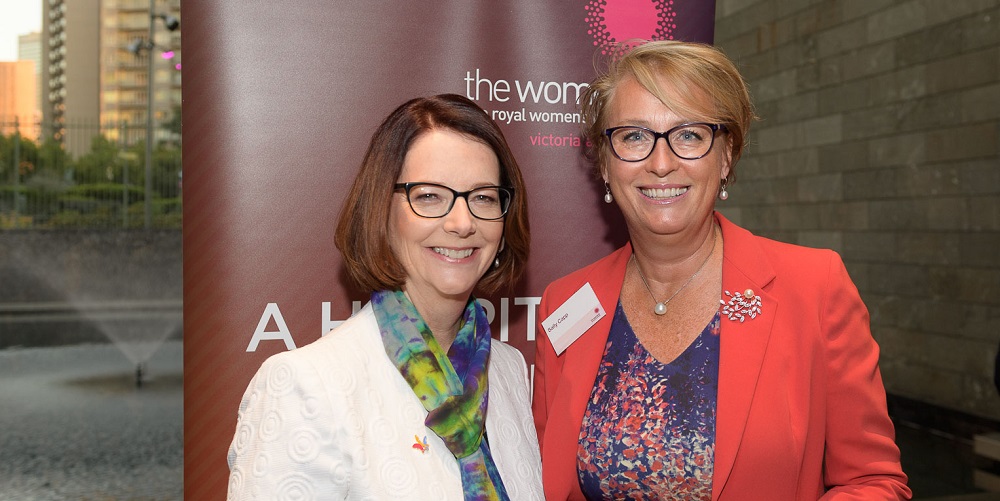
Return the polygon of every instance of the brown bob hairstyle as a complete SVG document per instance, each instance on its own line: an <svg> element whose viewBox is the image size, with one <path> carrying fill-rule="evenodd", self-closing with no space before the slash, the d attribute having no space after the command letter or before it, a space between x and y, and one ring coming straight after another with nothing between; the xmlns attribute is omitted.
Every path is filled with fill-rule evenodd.
<svg viewBox="0 0 1000 501"><path fill-rule="evenodd" d="M746 83L733 63L721 50L706 44L675 41L632 41L619 47L612 55L605 69L590 85L580 99L584 124L584 133L590 144L589 156L595 163L600 175L610 158L610 150L604 130L614 125L608 123L609 106L614 98L617 87L625 78L632 78L676 114L694 121L723 124L726 128L731 157L729 175L726 180L728 185L735 181L735 167L747 143L750 125L756 118ZM711 110L697 104L701 96L707 97Z"/></svg>
<svg viewBox="0 0 1000 501"><path fill-rule="evenodd" d="M415 98L399 106L385 119L372 136L368 149L340 214L334 242L341 253L349 276L361 287L369 291L401 288L407 278L403 267L391 249L389 219L395 184L401 172L407 152L418 137L432 130L447 130L459 133L488 146L497 156L500 168L500 184L514 189L511 205L504 219L504 244L499 254L500 266L491 267L479 282L478 289L488 293L513 286L522 274L529 255L530 237L525 186L518 166L501 131L484 110L467 98L456 94L443 94L434 96Z"/></svg>

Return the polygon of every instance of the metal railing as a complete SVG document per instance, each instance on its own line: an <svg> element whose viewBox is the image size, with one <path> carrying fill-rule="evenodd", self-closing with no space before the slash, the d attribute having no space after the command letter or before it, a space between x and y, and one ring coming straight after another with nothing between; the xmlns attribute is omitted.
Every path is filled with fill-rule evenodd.
<svg viewBox="0 0 1000 501"><path fill-rule="evenodd" d="M148 226L158 228L179 228L181 223L181 153L179 133L164 129L155 131L151 168L147 169L145 163L146 125L69 123L57 126L41 122L26 122L0 117L0 231L11 229L93 228L147 228L146 212L152 213ZM151 184L146 183L146 171L151 172Z"/></svg>

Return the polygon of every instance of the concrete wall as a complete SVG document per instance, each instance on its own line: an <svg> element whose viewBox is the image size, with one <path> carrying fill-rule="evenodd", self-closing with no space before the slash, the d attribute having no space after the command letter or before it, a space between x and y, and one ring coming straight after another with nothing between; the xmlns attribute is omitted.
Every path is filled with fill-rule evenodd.
<svg viewBox="0 0 1000 501"><path fill-rule="evenodd" d="M66 230L62 231L0 231L0 348L15 346L40 346L109 341L109 332L117 324L147 320L168 324L172 330L167 337L180 337L182 301L181 235L179 230L131 231Z"/></svg>
<svg viewBox="0 0 1000 501"><path fill-rule="evenodd" d="M1000 334L1000 66L1000 1L996 0L717 0L716 43L736 60L749 83L762 121L755 125L751 148L736 170L740 180L730 189L731 198L720 206L724 213L757 233L808 246L832 248L841 253L870 310L874 335L882 349L881 368L889 393L992 419L1000 419L1000 399L991 379Z"/></svg>

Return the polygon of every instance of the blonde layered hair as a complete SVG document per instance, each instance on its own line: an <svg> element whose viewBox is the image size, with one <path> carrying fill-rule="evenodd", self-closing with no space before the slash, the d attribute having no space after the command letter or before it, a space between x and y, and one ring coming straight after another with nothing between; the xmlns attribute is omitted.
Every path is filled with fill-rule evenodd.
<svg viewBox="0 0 1000 501"><path fill-rule="evenodd" d="M747 143L750 124L756 118L746 83L733 63L721 50L706 44L675 41L654 41L634 45L622 45L609 59L606 70L602 71L580 98L584 123L584 133L590 144L588 153L600 175L611 155L605 131L609 126L609 109L619 84L627 78L633 78L675 114L695 121L722 124L727 128L727 144L730 154L730 170L725 182L730 185L735 179L735 167ZM711 109L704 109L700 102L711 102Z"/></svg>

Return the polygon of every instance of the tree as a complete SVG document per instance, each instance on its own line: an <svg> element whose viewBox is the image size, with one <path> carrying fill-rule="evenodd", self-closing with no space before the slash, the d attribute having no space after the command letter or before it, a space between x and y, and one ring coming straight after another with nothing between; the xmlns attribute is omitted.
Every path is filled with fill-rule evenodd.
<svg viewBox="0 0 1000 501"><path fill-rule="evenodd" d="M162 125L163 129L170 131L172 137L181 137L182 129L182 109L180 105L173 105L171 111L171 116L169 120L165 121Z"/></svg>
<svg viewBox="0 0 1000 501"><path fill-rule="evenodd" d="M92 137L91 150L76 161L76 167L73 175L74 181L79 184L110 182L123 182L121 170L122 163L119 159L119 146L102 135ZM131 178L132 183L138 178Z"/></svg>
<svg viewBox="0 0 1000 501"><path fill-rule="evenodd" d="M9 183L14 183L14 166L17 165L17 182L23 182L35 173L38 159L38 147L33 141L17 134L11 134L7 136L0 135L0 182Z"/></svg>

